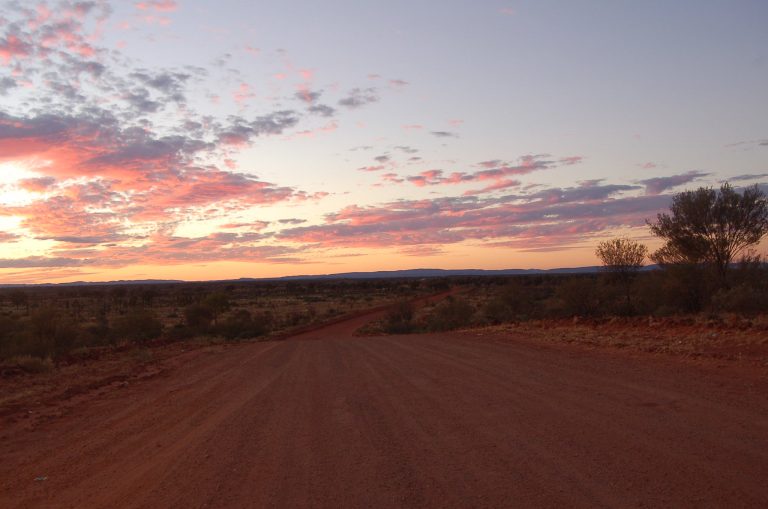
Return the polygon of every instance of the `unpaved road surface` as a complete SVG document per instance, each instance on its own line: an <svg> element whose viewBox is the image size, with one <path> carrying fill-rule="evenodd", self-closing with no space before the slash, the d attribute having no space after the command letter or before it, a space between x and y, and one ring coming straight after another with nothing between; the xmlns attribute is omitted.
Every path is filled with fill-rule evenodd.
<svg viewBox="0 0 768 509"><path fill-rule="evenodd" d="M238 345L194 356L162 376L104 394L30 430L15 426L0 431L0 507L144 508L265 507L768 507L768 397L760 377L677 361L521 341L495 341L459 334L354 338L351 333L368 318L363 317L282 341Z"/></svg>

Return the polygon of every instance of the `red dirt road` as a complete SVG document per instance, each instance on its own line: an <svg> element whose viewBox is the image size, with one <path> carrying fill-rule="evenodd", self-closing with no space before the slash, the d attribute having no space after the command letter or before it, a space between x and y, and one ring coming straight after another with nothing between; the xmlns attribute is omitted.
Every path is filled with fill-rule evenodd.
<svg viewBox="0 0 768 509"><path fill-rule="evenodd" d="M31 430L13 427L0 431L0 507L149 507L437 507L768 507L768 394L758 377L734 377L730 370L653 358L635 358L614 353L517 341L482 341L465 334L352 338L352 331L371 317L362 317L283 341L235 345L218 352L197 353L164 375L86 401L67 414Z"/></svg>

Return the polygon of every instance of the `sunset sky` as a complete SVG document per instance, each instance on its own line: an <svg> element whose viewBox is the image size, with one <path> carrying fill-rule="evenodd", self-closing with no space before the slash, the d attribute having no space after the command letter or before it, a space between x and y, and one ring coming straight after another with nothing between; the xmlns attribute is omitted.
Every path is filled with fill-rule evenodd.
<svg viewBox="0 0 768 509"><path fill-rule="evenodd" d="M0 1L0 283L20 283L159 278L196 280L415 268L549 268L596 264L594 246L604 238L624 234L657 247L644 222L668 208L673 193L728 181L735 186L768 185L768 1L404 1L282 1L224 0Z"/></svg>

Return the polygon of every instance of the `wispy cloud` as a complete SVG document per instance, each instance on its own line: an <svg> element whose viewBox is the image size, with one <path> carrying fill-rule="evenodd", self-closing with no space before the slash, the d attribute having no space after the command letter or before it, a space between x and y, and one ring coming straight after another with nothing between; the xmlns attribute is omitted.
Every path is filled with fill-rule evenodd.
<svg viewBox="0 0 768 509"><path fill-rule="evenodd" d="M646 187L646 193L650 195L656 195L681 185L689 183L703 177L710 175L709 173L698 171L690 171L685 173L676 175L661 177L656 177L637 181Z"/></svg>

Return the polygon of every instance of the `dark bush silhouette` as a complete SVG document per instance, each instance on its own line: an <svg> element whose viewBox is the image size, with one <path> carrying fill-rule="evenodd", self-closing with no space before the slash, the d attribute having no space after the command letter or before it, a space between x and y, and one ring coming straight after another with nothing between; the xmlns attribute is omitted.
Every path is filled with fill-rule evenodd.
<svg viewBox="0 0 768 509"><path fill-rule="evenodd" d="M601 310L601 304L597 282L594 278L574 277L562 282L557 288L555 294L556 298L560 301L562 310L566 315L589 316L595 316L600 314Z"/></svg>
<svg viewBox="0 0 768 509"><path fill-rule="evenodd" d="M384 331L393 334L405 334L413 331L415 327L413 321L415 311L412 301L403 300L396 303L386 314L384 322Z"/></svg>
<svg viewBox="0 0 768 509"><path fill-rule="evenodd" d="M184 313L186 324L193 331L200 333L204 333L209 331L215 315L213 310L208 306L202 303L196 303L188 306L184 309Z"/></svg>
<svg viewBox="0 0 768 509"><path fill-rule="evenodd" d="M144 343L160 337L162 333L162 324L153 312L148 309L136 309L116 319L113 328L113 333L118 340L125 340L135 342Z"/></svg>
<svg viewBox="0 0 768 509"><path fill-rule="evenodd" d="M223 336L228 339L246 339L253 338L265 335L270 331L272 323L271 317L265 314L253 316L249 311L243 309L239 309L230 316L222 320L216 330Z"/></svg>
<svg viewBox="0 0 768 509"><path fill-rule="evenodd" d="M229 298L227 294L223 292L216 292L211 294L210 294L202 301L202 305L207 307L210 311L213 324L215 325L219 316L224 312L229 309L230 305Z"/></svg>
<svg viewBox="0 0 768 509"><path fill-rule="evenodd" d="M64 355L76 345L80 331L76 323L55 309L46 307L34 311L29 318L28 335L28 351L22 353L43 358L47 357L58 358Z"/></svg>
<svg viewBox="0 0 768 509"><path fill-rule="evenodd" d="M445 300L437 304L429 317L427 326L429 330L436 331L451 330L469 326L472 322L474 311L473 307L465 299L458 297L448 296Z"/></svg>
<svg viewBox="0 0 768 509"><path fill-rule="evenodd" d="M525 286L518 281L511 281L493 295L486 303L483 309L483 315L489 323L496 324L517 320L525 320L536 314L538 292L533 288Z"/></svg>

